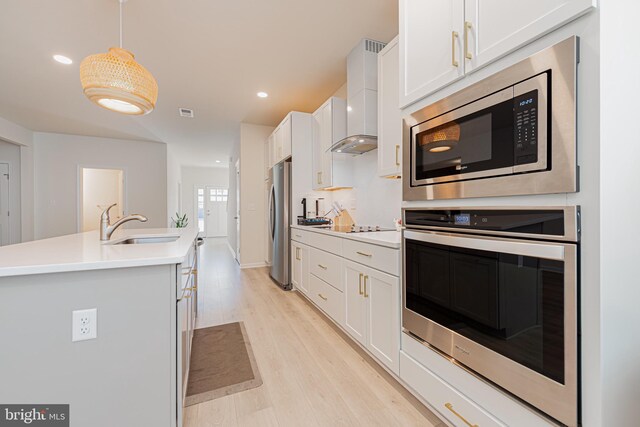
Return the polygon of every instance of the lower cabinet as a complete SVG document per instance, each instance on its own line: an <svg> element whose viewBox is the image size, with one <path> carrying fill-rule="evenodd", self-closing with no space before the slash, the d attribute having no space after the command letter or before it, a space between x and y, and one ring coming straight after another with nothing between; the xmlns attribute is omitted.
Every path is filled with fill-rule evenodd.
<svg viewBox="0 0 640 427"><path fill-rule="evenodd" d="M291 242L291 268L292 272L291 277L292 285L305 294L309 294L309 247L294 241Z"/></svg>
<svg viewBox="0 0 640 427"><path fill-rule="evenodd" d="M359 342L392 371L398 375L399 369L400 327L400 294L398 277L387 274L351 261L344 260L343 275L345 289L345 314L344 327L351 336Z"/></svg>
<svg viewBox="0 0 640 427"><path fill-rule="evenodd" d="M485 427L504 427L504 425L456 390L447 384L434 373L420 364L402 351L400 355L401 361L400 372L401 378L419 394L427 399L430 405L435 409L452 425L458 427L480 426Z"/></svg>
<svg viewBox="0 0 640 427"><path fill-rule="evenodd" d="M340 291L313 274L309 274L309 298L332 319L342 327L344 324L344 305L345 305L343 292Z"/></svg>

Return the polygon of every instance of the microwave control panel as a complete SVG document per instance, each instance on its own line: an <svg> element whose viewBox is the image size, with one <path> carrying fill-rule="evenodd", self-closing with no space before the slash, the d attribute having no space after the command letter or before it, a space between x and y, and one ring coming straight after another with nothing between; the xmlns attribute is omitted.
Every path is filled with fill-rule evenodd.
<svg viewBox="0 0 640 427"><path fill-rule="evenodd" d="M514 98L514 161L515 165L534 163L538 161L538 154L537 139L538 135L537 128L537 118L538 96L537 89Z"/></svg>

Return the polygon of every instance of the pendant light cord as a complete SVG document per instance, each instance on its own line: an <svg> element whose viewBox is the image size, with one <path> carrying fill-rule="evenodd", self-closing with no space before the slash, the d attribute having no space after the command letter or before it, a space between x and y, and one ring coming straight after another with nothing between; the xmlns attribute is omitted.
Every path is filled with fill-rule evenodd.
<svg viewBox="0 0 640 427"><path fill-rule="evenodd" d="M122 12L124 0L119 0L119 20L120 24L119 29L119 35L120 47L122 50L123 44L123 16Z"/></svg>

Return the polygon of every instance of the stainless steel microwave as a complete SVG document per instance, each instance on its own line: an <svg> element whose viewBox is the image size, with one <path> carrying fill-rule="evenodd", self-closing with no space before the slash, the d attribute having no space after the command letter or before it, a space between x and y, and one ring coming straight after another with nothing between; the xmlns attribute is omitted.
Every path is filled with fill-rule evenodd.
<svg viewBox="0 0 640 427"><path fill-rule="evenodd" d="M576 77L578 57L578 38L571 37L477 83L420 110L405 118L403 141L404 153L403 184L403 200L425 200L572 192L578 191L578 180L576 146Z"/></svg>

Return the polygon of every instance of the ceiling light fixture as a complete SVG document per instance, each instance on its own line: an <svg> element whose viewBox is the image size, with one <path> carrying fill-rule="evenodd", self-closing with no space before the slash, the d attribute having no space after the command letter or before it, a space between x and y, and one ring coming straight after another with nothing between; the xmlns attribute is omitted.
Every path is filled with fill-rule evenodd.
<svg viewBox="0 0 640 427"><path fill-rule="evenodd" d="M267 98L268 96L269 95L265 92L258 92L257 95L258 97L263 98Z"/></svg>
<svg viewBox="0 0 640 427"><path fill-rule="evenodd" d="M135 115L144 115L154 110L157 99L158 91L157 82L151 73L134 59L134 55L129 51L122 48L122 14L123 4L128 0L119 0L120 38L119 47L110 47L108 53L95 54L87 57L80 63L80 78L84 93L91 101L104 108L124 114Z"/></svg>
<svg viewBox="0 0 640 427"><path fill-rule="evenodd" d="M59 63L66 65L69 65L73 63L73 62L70 58L63 55L58 54L54 54L56 55L53 55L53 59Z"/></svg>
<svg viewBox="0 0 640 427"><path fill-rule="evenodd" d="M221 163L221 161L219 160L214 161L217 163Z"/></svg>

